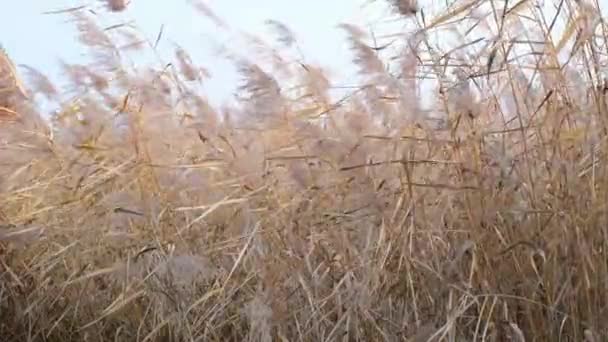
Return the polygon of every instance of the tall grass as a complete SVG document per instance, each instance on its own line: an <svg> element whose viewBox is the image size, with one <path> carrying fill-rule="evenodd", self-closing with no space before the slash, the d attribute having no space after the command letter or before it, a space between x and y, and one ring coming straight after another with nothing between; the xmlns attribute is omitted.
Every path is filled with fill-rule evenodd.
<svg viewBox="0 0 608 342"><path fill-rule="evenodd" d="M605 95L606 28L597 6L581 1L557 1L552 13L527 1L456 1L442 12L428 14L420 2L389 1L407 28L393 35L372 38L364 28L343 24L363 85L350 90L338 89L321 66L309 64L298 53L298 41L286 25L271 20L281 50L257 37L248 37L260 52L257 60L225 51L243 77L238 100L224 108L213 108L199 89L209 73L178 47L173 58L141 70L129 66L128 55L154 50L157 42L144 40L127 24L105 29L85 9L63 12L74 19L82 45L90 50L91 64L63 64L71 88L58 88L36 69L24 69L28 93L9 59L2 66L0 145L0 335L3 341L601 341L608 339L608 227L607 110ZM62 105L48 120L33 101L44 98ZM458 37L449 48L431 38L435 35ZM203 15L221 24L208 6L196 4ZM108 1L109 10L118 11L128 2ZM556 20L566 24L558 32Z"/></svg>

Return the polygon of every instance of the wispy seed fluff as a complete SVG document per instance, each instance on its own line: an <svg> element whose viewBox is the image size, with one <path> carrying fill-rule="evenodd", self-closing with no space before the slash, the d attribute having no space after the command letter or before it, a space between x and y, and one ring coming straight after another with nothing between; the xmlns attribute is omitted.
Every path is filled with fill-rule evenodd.
<svg viewBox="0 0 608 342"><path fill-rule="evenodd" d="M107 0L106 3L107 3L107 7L110 11L115 12L120 12L125 10L127 6L127 0Z"/></svg>
<svg viewBox="0 0 608 342"><path fill-rule="evenodd" d="M405 16L415 15L418 11L418 7L417 0L389 0L389 1L397 12L402 15Z"/></svg>

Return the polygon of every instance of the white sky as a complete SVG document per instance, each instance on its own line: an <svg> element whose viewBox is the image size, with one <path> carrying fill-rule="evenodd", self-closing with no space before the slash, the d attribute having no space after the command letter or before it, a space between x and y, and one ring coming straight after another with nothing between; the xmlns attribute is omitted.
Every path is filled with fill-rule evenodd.
<svg viewBox="0 0 608 342"><path fill-rule="evenodd" d="M387 0L375 0L375 4L369 5L370 0L310 0L306 1L282 0L202 0L237 33L245 32L273 39L264 23L265 19L276 19L288 25L296 34L308 60L317 62L329 67L335 79L348 82L347 78L354 70L345 33L335 26L342 22L352 23L365 27L371 24L375 31L380 31L388 25L395 29L402 24L392 22L390 12L384 5ZM226 60L213 56L215 44L224 44L237 51L242 49L241 43L232 35L217 29L212 22L195 11L187 0L132 0L126 12L101 17L117 22L132 21L151 41L155 40L161 26L164 25L164 35L158 50L166 52L164 56L171 56L174 41L185 47L196 63L210 70L213 77L206 85L205 90L213 105L229 99L238 79L231 65ZM69 62L79 62L83 47L77 42L73 24L67 22L69 16L42 14L45 12L83 5L89 5L100 12L104 12L102 0L24 0L12 1L3 7L3 15L0 21L0 41L17 64L25 64L37 68L55 80L61 77L57 59L62 58ZM448 0L419 0L429 19L431 10ZM559 1L538 0L548 6ZM607 0L599 0L602 5Z"/></svg>
<svg viewBox="0 0 608 342"><path fill-rule="evenodd" d="M344 33L335 26L342 22L366 25L386 17L391 13L383 6L364 6L367 0L320 0L298 1L264 0L255 1L245 0L206 0L205 3L237 33L245 32L271 39L269 28L263 24L266 19L276 19L286 24L297 34L307 59L328 65L338 78L352 69L351 57ZM214 56L214 44L224 44L239 51L239 45L234 36L220 30L209 20L193 9L187 0L132 0L126 12L101 16L115 22L132 21L153 42L163 24L164 31L159 50L164 51L168 57L173 49L173 42L179 43L191 54L195 62L209 70L213 77L206 86L206 91L211 100L224 99L231 95L238 79L231 65L226 60ZM58 67L59 58L72 62L79 62L81 55L85 53L78 41L68 15L43 13L87 4L103 13L103 1L99 0L24 0L11 2L3 7L4 14L0 24L0 41L16 64L24 64L37 68L55 80L62 76Z"/></svg>

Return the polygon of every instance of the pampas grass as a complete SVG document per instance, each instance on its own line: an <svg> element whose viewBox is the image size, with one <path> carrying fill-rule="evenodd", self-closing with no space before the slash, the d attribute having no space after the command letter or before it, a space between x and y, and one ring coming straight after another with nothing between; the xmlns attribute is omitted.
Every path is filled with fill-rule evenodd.
<svg viewBox="0 0 608 342"><path fill-rule="evenodd" d="M2 64L2 110L10 110L11 120L0 120L0 331L3 341L598 341L607 339L608 289L606 197L608 193L606 162L607 112L604 77L606 42L598 9L590 3L562 1L553 12L520 3L456 1L447 10L430 15L410 1L388 1L407 24L405 30L382 38L352 24L343 24L363 84L345 89L324 68L281 50L263 51L268 44L258 37L247 37L260 55L229 53L242 78L234 103L214 109L199 88L211 74L178 45L172 59L137 70L123 61L139 49L121 49L120 37L154 46L123 25L106 32L84 9L71 11L82 43L91 51L91 64L63 64L70 86L65 94L38 70L27 68L27 86L34 96L16 97L23 87L12 62ZM298 47L297 35L284 23L269 21L283 50ZM61 108L49 118L33 101L41 95ZM192 4L220 27L228 26L200 1ZM438 43L433 34L451 38Z"/></svg>

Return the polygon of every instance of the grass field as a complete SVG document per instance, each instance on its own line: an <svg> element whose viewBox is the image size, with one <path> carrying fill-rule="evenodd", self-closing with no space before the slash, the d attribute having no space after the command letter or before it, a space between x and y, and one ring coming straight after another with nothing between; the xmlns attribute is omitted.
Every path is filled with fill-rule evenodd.
<svg viewBox="0 0 608 342"><path fill-rule="evenodd" d="M348 38L362 84L339 90L322 66L309 64L295 52L298 43L284 24L272 22L278 40L270 42L250 37L260 54L248 60L226 53L242 75L239 100L222 108L212 108L200 89L207 72L182 49L176 49L173 59L135 70L127 61L127 56L155 50L155 41L143 41L126 25L104 29L85 9L56 14L75 19L82 48L91 53L91 64L64 64L69 90L52 84L41 71L15 67L7 57L0 61L0 331L2 341L595 341L608 340L608 167L608 111L606 97L606 27L596 6L583 1L556 1L553 15L528 1L457 0L445 11L429 15L407 1L393 0L395 14L414 29L375 39L365 29L345 24L341 28ZM32 99L60 102L62 109L49 118ZM437 33L454 36L450 50L440 47L430 36ZM122 1L112 1L104 17L123 9ZM200 4L202 18L215 19L209 9ZM427 93L419 91L423 82L434 84ZM555 25L558 19L565 23L558 32ZM421 104L429 97L433 106Z"/></svg>

